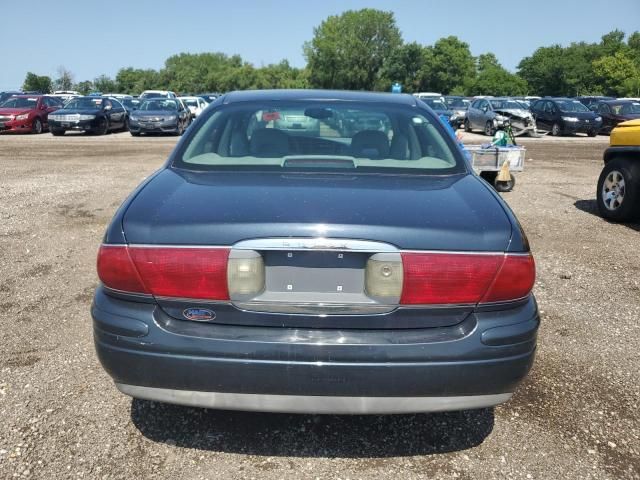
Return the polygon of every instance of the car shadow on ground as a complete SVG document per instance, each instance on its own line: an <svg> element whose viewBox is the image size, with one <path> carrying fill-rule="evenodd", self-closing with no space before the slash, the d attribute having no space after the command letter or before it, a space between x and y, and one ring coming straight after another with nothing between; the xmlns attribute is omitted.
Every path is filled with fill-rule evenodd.
<svg viewBox="0 0 640 480"><path fill-rule="evenodd" d="M480 445L492 431L494 424L494 408L429 414L345 416L325 415L297 415L209 410L200 408L192 408L134 399L131 405L131 419L136 428L149 440L182 447L221 452L269 456L364 458L420 455L442 453L464 450Z"/></svg>
<svg viewBox="0 0 640 480"><path fill-rule="evenodd" d="M583 200L578 200L574 202L574 206L578 209L584 212L589 213L600 218L605 222L615 224L614 222L610 222L606 219L602 219L599 214L596 199L587 199ZM629 228L636 231L640 231L640 223L624 223L620 225L624 225Z"/></svg>

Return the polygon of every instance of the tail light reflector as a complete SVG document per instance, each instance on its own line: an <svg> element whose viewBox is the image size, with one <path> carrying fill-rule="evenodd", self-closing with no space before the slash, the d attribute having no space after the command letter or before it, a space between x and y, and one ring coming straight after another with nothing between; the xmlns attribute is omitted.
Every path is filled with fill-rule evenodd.
<svg viewBox="0 0 640 480"><path fill-rule="evenodd" d="M525 297L530 293L535 277L535 269L532 257L528 255L491 254L419 253L402 253L404 276L401 304L474 304L482 302L493 302L513 300Z"/></svg>
<svg viewBox="0 0 640 480"><path fill-rule="evenodd" d="M98 255L97 264L97 270L99 278L104 285L112 289L128 292L139 293L150 293L145 286L137 271L129 254L129 250L126 245L101 245Z"/></svg>
<svg viewBox="0 0 640 480"><path fill-rule="evenodd" d="M227 262L230 249L210 248L127 247L102 245L98 258L98 271L100 279L107 287L129 292L146 293L158 296L215 300L229 300L227 284Z"/></svg>

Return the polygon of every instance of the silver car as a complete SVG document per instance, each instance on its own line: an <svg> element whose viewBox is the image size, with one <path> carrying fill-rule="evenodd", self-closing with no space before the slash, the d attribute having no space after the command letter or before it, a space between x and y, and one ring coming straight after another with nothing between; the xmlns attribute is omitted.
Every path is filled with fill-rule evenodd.
<svg viewBox="0 0 640 480"><path fill-rule="evenodd" d="M530 111L521 103L515 100L508 98L480 98L473 101L469 107L467 113L464 123L465 131L470 132L474 130L482 130L486 135L493 136L498 128L510 123L515 136L526 134L533 136L537 136L536 125L535 121Z"/></svg>

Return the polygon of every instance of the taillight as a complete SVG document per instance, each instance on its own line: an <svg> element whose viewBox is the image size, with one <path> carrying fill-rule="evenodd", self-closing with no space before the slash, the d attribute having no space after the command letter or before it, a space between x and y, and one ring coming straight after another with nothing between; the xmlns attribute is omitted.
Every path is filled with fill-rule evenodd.
<svg viewBox="0 0 640 480"><path fill-rule="evenodd" d="M135 247L102 245L98 259L98 273L101 280L107 287L119 290L138 293L147 293L157 296L214 300L229 300L227 284L227 262L230 249L222 248L199 248Z"/></svg>
<svg viewBox="0 0 640 480"><path fill-rule="evenodd" d="M419 253L403 253L404 282L400 304L420 304L424 305L435 304L470 304L495 302L513 300L525 297L531 292L535 275L535 269L532 257L528 255L489 254Z"/></svg>
<svg viewBox="0 0 640 480"><path fill-rule="evenodd" d="M149 293L141 279L129 255L129 250L126 245L101 245L98 255L97 264L97 269L98 275L102 283L109 288L126 292L139 293Z"/></svg>
<svg viewBox="0 0 640 480"><path fill-rule="evenodd" d="M525 297L532 291L535 281L535 263L532 255L512 255L506 254L502 266L489 290L482 299L482 303L507 301Z"/></svg>

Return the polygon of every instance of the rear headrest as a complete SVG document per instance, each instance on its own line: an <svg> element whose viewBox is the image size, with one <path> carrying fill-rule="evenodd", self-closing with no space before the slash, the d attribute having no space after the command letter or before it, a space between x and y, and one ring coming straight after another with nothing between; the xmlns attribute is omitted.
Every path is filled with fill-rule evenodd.
<svg viewBox="0 0 640 480"><path fill-rule="evenodd" d="M249 149L250 155L258 157L265 157L272 158L283 157L287 155L289 151L289 144L287 134L278 129L268 128L261 128L252 133L249 145Z"/></svg>
<svg viewBox="0 0 640 480"><path fill-rule="evenodd" d="M364 158L379 159L388 158L389 154L389 143L387 135L384 132L375 130L363 130L354 135L351 142L351 155L357 158Z"/></svg>

